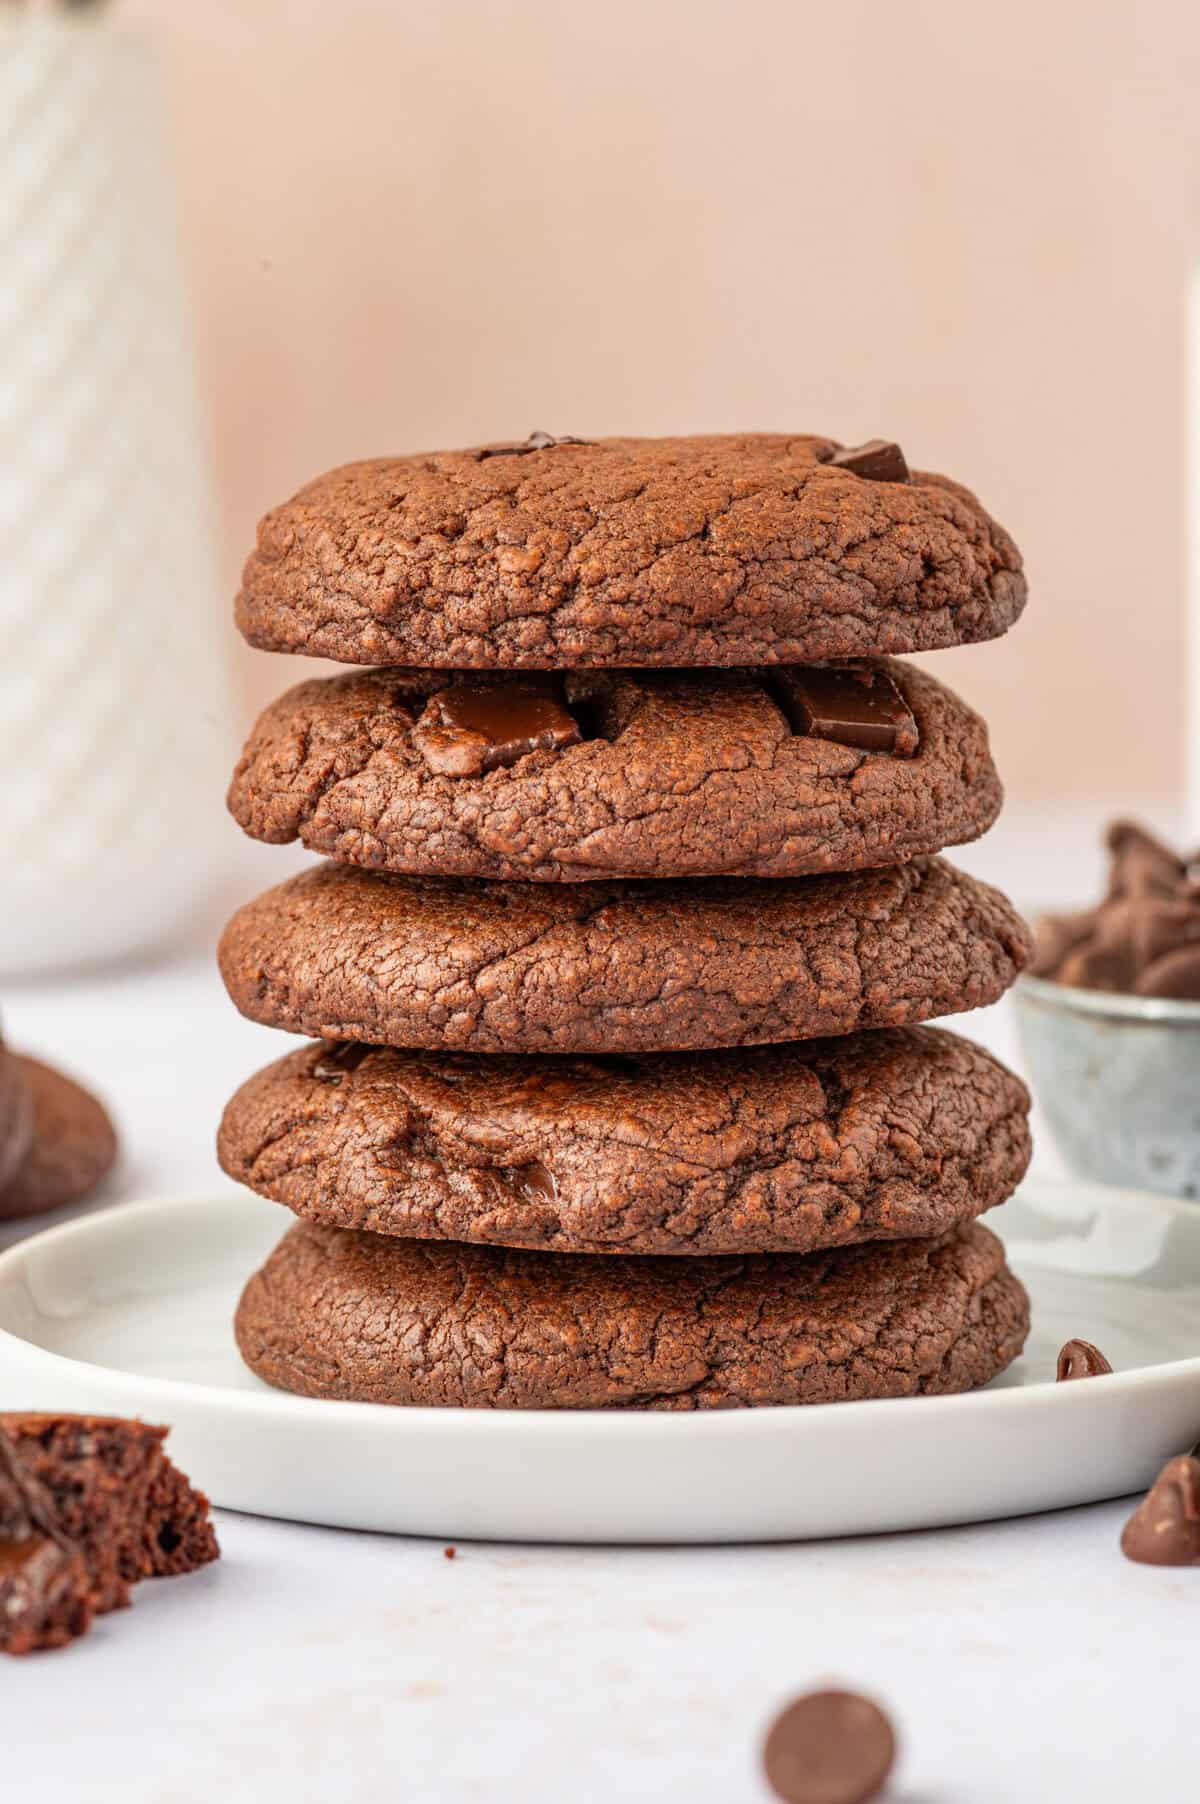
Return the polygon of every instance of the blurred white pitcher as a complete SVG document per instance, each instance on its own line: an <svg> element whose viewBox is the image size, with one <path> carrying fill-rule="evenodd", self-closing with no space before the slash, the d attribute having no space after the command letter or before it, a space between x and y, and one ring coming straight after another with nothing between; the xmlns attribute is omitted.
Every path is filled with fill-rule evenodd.
<svg viewBox="0 0 1200 1804"><path fill-rule="evenodd" d="M227 676L215 598L213 516L177 233L166 124L154 54L140 37L96 14L34 14L0 10L0 973L8 975L130 955L168 943L211 901L215 867L230 857L220 804L232 747Z"/></svg>

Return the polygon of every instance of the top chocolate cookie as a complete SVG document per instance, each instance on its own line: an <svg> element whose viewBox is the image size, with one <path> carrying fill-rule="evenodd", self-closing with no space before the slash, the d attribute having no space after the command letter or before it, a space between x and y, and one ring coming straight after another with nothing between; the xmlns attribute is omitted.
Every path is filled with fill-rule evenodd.
<svg viewBox="0 0 1200 1804"><path fill-rule="evenodd" d="M910 471L898 446L874 443L843 452L827 437L756 434L670 439L556 439L539 432L523 443L359 462L321 476L263 519L237 601L237 624L253 646L353 663L456 668L518 668L730 666L829 660L934 649L995 638L1014 623L1027 589L1017 548L970 492L940 475Z"/></svg>

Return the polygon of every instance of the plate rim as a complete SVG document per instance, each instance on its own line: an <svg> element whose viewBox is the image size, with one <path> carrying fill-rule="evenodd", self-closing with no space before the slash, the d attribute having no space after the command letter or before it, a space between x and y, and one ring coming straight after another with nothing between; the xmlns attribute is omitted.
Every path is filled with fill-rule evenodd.
<svg viewBox="0 0 1200 1804"><path fill-rule="evenodd" d="M327 1425L373 1422L383 1433L446 1432L484 1437L521 1430L557 1438L576 1436L702 1438L722 1433L741 1438L768 1435L839 1412L870 1410L882 1427L882 1412L904 1410L918 1400L911 1397L867 1399L826 1403L687 1412L643 1410L500 1409L405 1406L305 1397L268 1389L246 1390L188 1379L142 1374L52 1351L0 1325L0 1364L44 1366L51 1374L63 1369L115 1388L135 1391L143 1401L185 1396L189 1403L254 1415L313 1418L316 1411ZM288 1215L284 1207L231 1187L113 1204L41 1230L0 1251L0 1284L38 1253L71 1240L106 1234L113 1225L244 1203L247 1198ZM1051 1376L1028 1383L918 1399L927 1418L936 1410L949 1420L967 1411L1000 1412L1041 1407L1064 1411L1089 1407L1090 1386L1058 1383ZM1118 1203L1156 1212L1170 1221L1183 1215L1200 1217L1197 1203L1134 1188L1034 1175L1017 1190L1092 1196L1099 1205ZM1190 1376L1200 1382L1200 1352L1187 1358L1159 1362L1105 1375L1107 1395L1174 1385Z"/></svg>

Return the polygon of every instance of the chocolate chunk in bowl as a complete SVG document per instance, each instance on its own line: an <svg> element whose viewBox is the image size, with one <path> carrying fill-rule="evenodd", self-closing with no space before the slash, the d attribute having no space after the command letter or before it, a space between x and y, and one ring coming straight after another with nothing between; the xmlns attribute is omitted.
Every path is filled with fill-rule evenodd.
<svg viewBox="0 0 1200 1804"><path fill-rule="evenodd" d="M1034 960L1014 992L1020 1035L1035 1089L1065 1160L1081 1177L1187 1197L1200 1197L1200 893L1194 856L1178 855L1138 823L1117 820L1107 831L1110 869L1106 895L1092 908L1048 917L1037 924Z"/></svg>

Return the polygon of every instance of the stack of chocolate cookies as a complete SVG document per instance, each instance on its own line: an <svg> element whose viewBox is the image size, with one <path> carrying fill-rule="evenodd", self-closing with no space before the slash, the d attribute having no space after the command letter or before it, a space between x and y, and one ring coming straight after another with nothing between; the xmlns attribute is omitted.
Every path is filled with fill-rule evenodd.
<svg viewBox="0 0 1200 1804"><path fill-rule="evenodd" d="M227 1106L218 1146L225 1171L299 1217L242 1296L235 1328L244 1359L268 1383L312 1396L450 1406L703 1408L939 1393L986 1383L1022 1349L1028 1302L979 1216L1009 1196L1028 1164L1027 1093L979 1047L921 1022L998 999L1029 956L1027 929L1001 896L934 855L990 827L1002 800L982 721L932 676L890 655L988 639L1013 624L1026 595L1017 548L970 493L941 476L910 472L898 447L785 436L586 441L534 434L527 442L350 465L319 479L264 519L238 601L239 626L254 646L380 667L298 685L262 714L235 772L229 804L247 833L324 853L323 862L243 907L224 933L219 960L232 1000L251 1019L318 1039L250 1079Z"/></svg>

